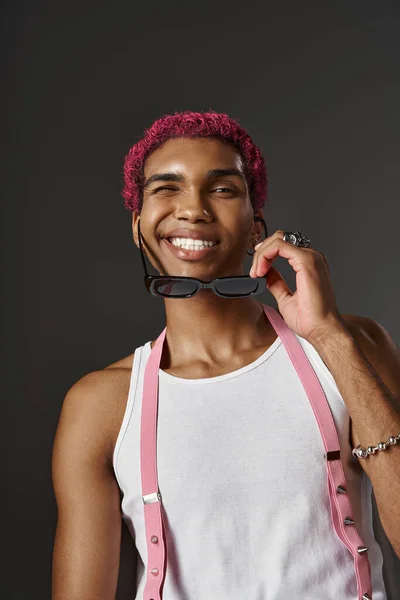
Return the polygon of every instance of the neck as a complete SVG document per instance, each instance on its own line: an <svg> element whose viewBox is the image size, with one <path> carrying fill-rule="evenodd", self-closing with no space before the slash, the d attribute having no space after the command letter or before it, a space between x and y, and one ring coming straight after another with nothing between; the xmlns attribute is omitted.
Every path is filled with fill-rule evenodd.
<svg viewBox="0 0 400 600"><path fill-rule="evenodd" d="M183 354L188 358L202 358L207 359L216 356L228 356L238 352L244 352L252 347L258 347L271 343L276 335L264 312L260 302L251 297L240 299L226 299L216 296L212 291L204 290L194 297L187 299L165 299L167 330L166 339L170 353L175 356Z"/></svg>

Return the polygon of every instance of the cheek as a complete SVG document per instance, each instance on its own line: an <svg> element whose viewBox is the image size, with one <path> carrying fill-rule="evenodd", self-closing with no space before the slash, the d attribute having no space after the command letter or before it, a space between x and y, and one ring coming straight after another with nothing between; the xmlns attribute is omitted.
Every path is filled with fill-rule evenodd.
<svg viewBox="0 0 400 600"><path fill-rule="evenodd" d="M143 204L140 216L141 230L144 236L145 237L152 238L159 224L166 216L166 212L164 208L157 205L157 206L150 202L145 201Z"/></svg>
<svg viewBox="0 0 400 600"><path fill-rule="evenodd" d="M251 233L252 224L253 222L251 216L247 213L249 212L242 209L239 213L227 215L225 222L224 220L225 227L231 241L235 246L242 247L247 247Z"/></svg>

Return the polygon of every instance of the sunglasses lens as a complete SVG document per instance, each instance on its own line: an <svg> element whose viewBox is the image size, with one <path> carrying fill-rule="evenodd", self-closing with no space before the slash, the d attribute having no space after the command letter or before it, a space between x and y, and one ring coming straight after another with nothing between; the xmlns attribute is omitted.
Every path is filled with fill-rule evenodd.
<svg viewBox="0 0 400 600"><path fill-rule="evenodd" d="M169 279L163 279L155 280L154 284L154 288L157 292L159 294L166 297L185 297L191 295L196 292L198 287L195 281L188 279L189 280L174 278Z"/></svg>
<svg viewBox="0 0 400 600"><path fill-rule="evenodd" d="M254 294L259 286L259 280L249 277L238 277L236 278L228 278L220 279L216 284L216 288L218 293L226 297L235 297L246 296Z"/></svg>

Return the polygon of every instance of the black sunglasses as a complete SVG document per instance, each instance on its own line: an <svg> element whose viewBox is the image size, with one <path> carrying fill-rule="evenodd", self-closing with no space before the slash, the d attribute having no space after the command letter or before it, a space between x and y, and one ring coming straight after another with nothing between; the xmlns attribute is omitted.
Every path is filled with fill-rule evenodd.
<svg viewBox="0 0 400 600"><path fill-rule="evenodd" d="M142 262L145 274L144 281L146 288L152 295L167 298L189 298L195 296L201 289L211 289L218 296L224 298L237 298L246 297L262 293L266 288L266 279L262 277L253 278L249 276L241 276L223 277L217 278L210 282L206 282L196 278L180 276L152 276L148 274L144 254L142 243L142 235L140 229L140 219L138 225L138 236ZM267 227L263 218L254 216L254 221L261 222L264 228L265 237L268 237Z"/></svg>

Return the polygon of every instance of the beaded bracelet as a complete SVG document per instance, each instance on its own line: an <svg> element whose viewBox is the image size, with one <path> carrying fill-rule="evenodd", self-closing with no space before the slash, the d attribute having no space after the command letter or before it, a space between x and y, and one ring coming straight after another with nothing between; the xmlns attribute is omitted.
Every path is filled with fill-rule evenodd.
<svg viewBox="0 0 400 600"><path fill-rule="evenodd" d="M366 449L361 448L360 444L352 450L352 455L356 458L366 458L370 455L375 453L378 450L382 451L386 450L387 446L394 445L400 440L400 430L397 436L391 436L387 442L381 442L376 446L370 446Z"/></svg>

